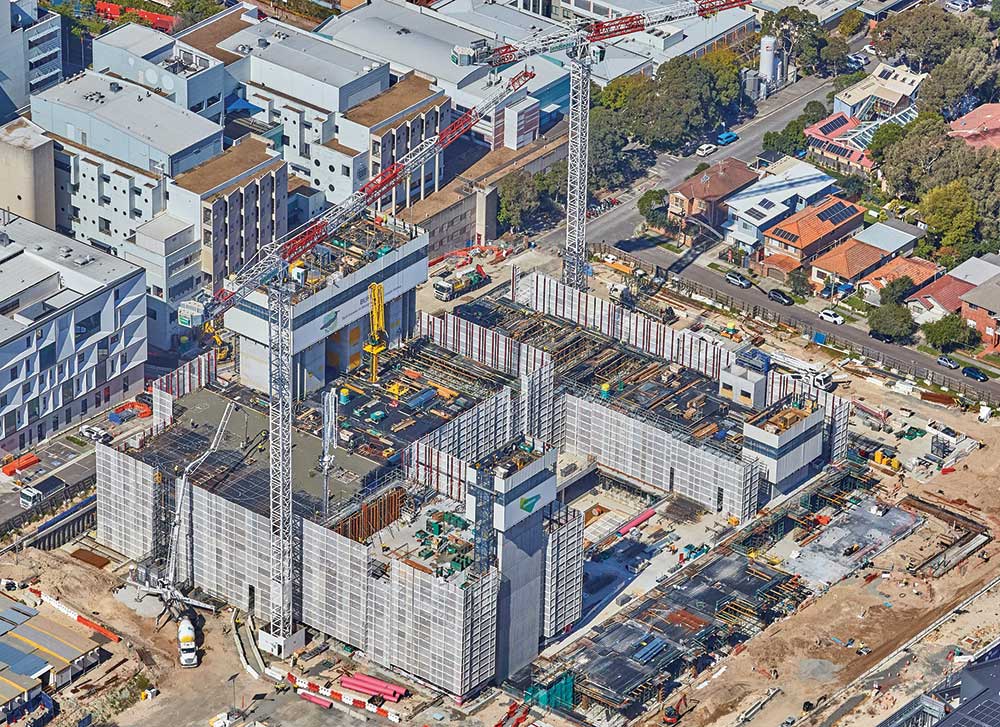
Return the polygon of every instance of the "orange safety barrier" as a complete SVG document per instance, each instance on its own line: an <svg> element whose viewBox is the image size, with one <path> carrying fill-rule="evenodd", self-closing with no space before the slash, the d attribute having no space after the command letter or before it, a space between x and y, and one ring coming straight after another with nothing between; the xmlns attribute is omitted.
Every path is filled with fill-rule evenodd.
<svg viewBox="0 0 1000 727"><path fill-rule="evenodd" d="M41 461L36 454L29 452L3 466L0 470L6 475L11 476L16 472L25 469L39 463Z"/></svg>
<svg viewBox="0 0 1000 727"><path fill-rule="evenodd" d="M115 408L115 413L120 413L127 410L136 410L138 418L146 418L152 416L152 411L151 407L143 403L134 401L129 401Z"/></svg>

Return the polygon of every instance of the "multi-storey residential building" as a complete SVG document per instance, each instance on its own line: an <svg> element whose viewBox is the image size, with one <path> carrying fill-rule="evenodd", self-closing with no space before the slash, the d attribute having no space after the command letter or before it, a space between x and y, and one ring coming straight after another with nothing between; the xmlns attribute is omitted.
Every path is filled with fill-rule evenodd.
<svg viewBox="0 0 1000 727"><path fill-rule="evenodd" d="M120 255L123 243L134 234L136 228L164 209L166 178L183 173L222 152L222 127L138 85L104 74L86 71L31 98L32 121L49 133L56 143L55 165L56 227L109 253Z"/></svg>
<svg viewBox="0 0 1000 727"><path fill-rule="evenodd" d="M146 341L145 276L143 269L22 218L0 212L0 277L5 283L0 299L0 449L9 452L22 451L105 405L134 395L143 390Z"/></svg>
<svg viewBox="0 0 1000 727"><path fill-rule="evenodd" d="M154 91L161 96L216 123L223 122L227 80L223 62L164 33L141 25L130 23L114 29L93 40L93 69L127 79Z"/></svg>
<svg viewBox="0 0 1000 727"><path fill-rule="evenodd" d="M0 122L4 122L15 116L17 110L27 105L29 96L57 83L62 77L61 16L39 6L37 0L13 0L0 3Z"/></svg>

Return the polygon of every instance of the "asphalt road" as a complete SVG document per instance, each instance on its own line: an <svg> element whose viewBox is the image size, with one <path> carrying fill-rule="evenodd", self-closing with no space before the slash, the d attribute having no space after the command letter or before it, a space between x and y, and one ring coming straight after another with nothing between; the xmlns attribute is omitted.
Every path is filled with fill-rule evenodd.
<svg viewBox="0 0 1000 727"><path fill-rule="evenodd" d="M744 291L726 284L718 272L697 264L690 264L678 274L682 277L780 315L786 320L826 333L836 339L876 353L885 360L899 362L900 368L909 371L923 368L947 379L952 388L960 390L964 387L986 394L994 401L1000 400L1000 379L981 384L937 365L935 357L901 345L879 342L869 337L866 331L849 325L834 325L819 320L814 312L803 308L782 306L766 297L766 291L756 287ZM635 239L635 232L642 219L636 207L636 200L642 190L653 188L671 188L688 177L703 159L694 156L679 158L673 155L661 154L649 177L641 182L631 194L621 196L625 201L587 224L587 239L592 242L605 242L654 265L669 268L679 257L663 248ZM800 114L805 104L814 99L825 100L832 87L832 80L808 77L759 104L759 115L735 130L741 138L707 159L712 161L731 156L747 161L754 159L761 148L763 136L768 131L779 130ZM539 247L555 251L564 245L565 229L561 226L535 238Z"/></svg>

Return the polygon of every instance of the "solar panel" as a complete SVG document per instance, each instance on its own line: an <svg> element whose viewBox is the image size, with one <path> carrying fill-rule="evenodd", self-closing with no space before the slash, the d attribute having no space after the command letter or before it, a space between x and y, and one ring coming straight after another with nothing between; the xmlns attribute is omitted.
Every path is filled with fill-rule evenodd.
<svg viewBox="0 0 1000 727"><path fill-rule="evenodd" d="M968 716L974 719L980 720L988 724L1000 724L1000 703L990 699L986 699L968 712Z"/></svg>
<svg viewBox="0 0 1000 727"><path fill-rule="evenodd" d="M756 220L762 220L767 216L762 212L756 208L752 208L747 211L747 215Z"/></svg>
<svg viewBox="0 0 1000 727"><path fill-rule="evenodd" d="M759 203L760 207L766 210L773 208L775 206L773 202L767 198L763 198Z"/></svg>
<svg viewBox="0 0 1000 727"><path fill-rule="evenodd" d="M832 217L845 208L844 202L838 201L830 207L819 212L817 216L820 221L829 221Z"/></svg>
<svg viewBox="0 0 1000 727"><path fill-rule="evenodd" d="M830 143L827 148L831 152L840 156L850 156L850 150L845 147L838 145Z"/></svg>
<svg viewBox="0 0 1000 727"><path fill-rule="evenodd" d="M839 117L819 128L819 132L824 135L829 135L830 133L839 129L848 123L848 119L844 116L839 116Z"/></svg>
<svg viewBox="0 0 1000 727"><path fill-rule="evenodd" d="M778 228L772 231L771 235L779 239L785 240L789 242L795 242L799 240L799 236L786 230Z"/></svg>
<svg viewBox="0 0 1000 727"><path fill-rule="evenodd" d="M892 77L894 71L891 69L885 69L878 74L880 79L886 80Z"/></svg>

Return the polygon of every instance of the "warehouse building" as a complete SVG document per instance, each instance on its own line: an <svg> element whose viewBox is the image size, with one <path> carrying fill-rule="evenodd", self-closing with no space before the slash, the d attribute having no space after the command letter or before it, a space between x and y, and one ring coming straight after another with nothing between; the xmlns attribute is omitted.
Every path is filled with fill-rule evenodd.
<svg viewBox="0 0 1000 727"><path fill-rule="evenodd" d="M0 276L6 289L0 294L0 360L6 361L0 382L0 447L4 452L22 452L108 404L128 398L143 390L147 345L146 336L145 277L143 269L22 218L0 211Z"/></svg>

